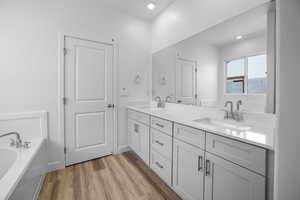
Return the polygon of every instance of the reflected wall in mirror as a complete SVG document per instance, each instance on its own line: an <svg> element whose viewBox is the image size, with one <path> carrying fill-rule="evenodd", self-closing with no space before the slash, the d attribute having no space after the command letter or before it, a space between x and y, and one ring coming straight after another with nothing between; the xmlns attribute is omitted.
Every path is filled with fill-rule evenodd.
<svg viewBox="0 0 300 200"><path fill-rule="evenodd" d="M255 112L275 112L275 33L275 2L267 3L208 29L174 45L168 47L152 54L153 64L152 80L153 98L159 96L164 100L168 95L173 103L192 104L202 106L222 107L227 100L235 102L242 99L244 109Z"/></svg>

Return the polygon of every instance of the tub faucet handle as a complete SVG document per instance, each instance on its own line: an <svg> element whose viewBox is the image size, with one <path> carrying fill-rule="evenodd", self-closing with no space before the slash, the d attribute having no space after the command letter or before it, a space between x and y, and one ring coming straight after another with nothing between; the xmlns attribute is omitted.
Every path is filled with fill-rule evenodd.
<svg viewBox="0 0 300 200"><path fill-rule="evenodd" d="M23 148L27 149L31 147L31 142L29 142L25 141L23 145Z"/></svg>

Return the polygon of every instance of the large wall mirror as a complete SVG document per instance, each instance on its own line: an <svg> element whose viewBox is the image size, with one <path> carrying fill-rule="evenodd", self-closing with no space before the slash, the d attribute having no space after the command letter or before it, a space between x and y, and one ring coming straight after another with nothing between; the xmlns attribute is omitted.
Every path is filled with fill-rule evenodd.
<svg viewBox="0 0 300 200"><path fill-rule="evenodd" d="M262 5L210 28L174 45L168 47L152 54L153 62L152 82L153 98L159 96L164 99L168 97L169 101L176 103L199 105L200 106L224 106L224 102L242 100L244 109L249 111L274 113L276 76L275 67L275 2L270 2Z"/></svg>

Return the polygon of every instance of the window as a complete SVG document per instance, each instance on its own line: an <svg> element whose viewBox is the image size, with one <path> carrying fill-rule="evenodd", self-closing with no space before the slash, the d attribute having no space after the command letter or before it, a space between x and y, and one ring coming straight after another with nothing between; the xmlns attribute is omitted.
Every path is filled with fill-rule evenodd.
<svg viewBox="0 0 300 200"><path fill-rule="evenodd" d="M267 74L266 55L259 55L255 56L251 56L233 60L226 62L226 93L231 94L264 94L266 91Z"/></svg>

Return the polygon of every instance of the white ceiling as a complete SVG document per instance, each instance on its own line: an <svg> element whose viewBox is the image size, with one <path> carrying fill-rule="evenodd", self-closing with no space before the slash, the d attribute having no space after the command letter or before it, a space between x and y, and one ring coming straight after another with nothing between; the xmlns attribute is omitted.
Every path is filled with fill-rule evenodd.
<svg viewBox="0 0 300 200"><path fill-rule="evenodd" d="M161 13L167 7L176 0L101 0L107 5L133 16L139 17L144 19L151 20ZM154 10L150 11L147 7L148 2L153 2L156 4L156 8Z"/></svg>

